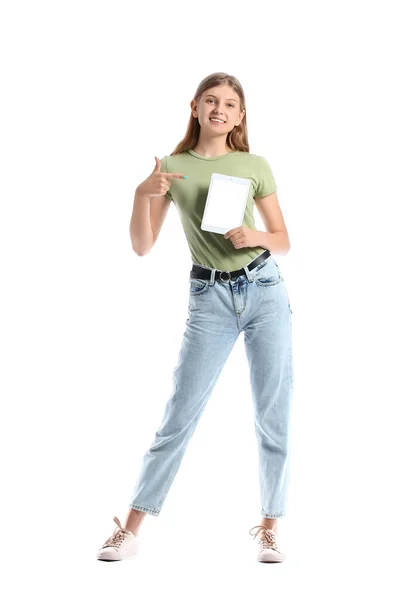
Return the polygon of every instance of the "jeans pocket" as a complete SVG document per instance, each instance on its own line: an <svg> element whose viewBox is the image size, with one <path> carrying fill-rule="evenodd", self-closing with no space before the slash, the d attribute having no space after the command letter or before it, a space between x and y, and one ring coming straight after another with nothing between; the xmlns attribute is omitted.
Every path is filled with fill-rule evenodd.
<svg viewBox="0 0 408 600"><path fill-rule="evenodd" d="M282 278L280 270L275 260L271 257L264 265L260 265L255 271L254 280L257 285L264 286L273 286L282 281Z"/></svg>
<svg viewBox="0 0 408 600"><path fill-rule="evenodd" d="M206 280L194 278L190 278L190 295L192 296L196 296L204 293L208 290L209 286L210 280Z"/></svg>

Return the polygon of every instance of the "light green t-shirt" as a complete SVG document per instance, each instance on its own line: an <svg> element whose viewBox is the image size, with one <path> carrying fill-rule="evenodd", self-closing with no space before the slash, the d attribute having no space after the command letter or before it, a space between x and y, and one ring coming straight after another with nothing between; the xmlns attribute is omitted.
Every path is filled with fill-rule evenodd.
<svg viewBox="0 0 408 600"><path fill-rule="evenodd" d="M205 231L201 227L212 172L250 179L251 185L242 226L256 230L253 216L254 198L260 198L273 193L277 188L272 171L266 159L261 156L241 151L235 151L216 157L204 157L191 150L179 154L166 156L161 159L161 172L187 174L187 179L170 179L171 187L165 196L174 202L178 211L190 251L192 262L204 266L226 271L232 271L240 268L266 250L261 246L236 249L230 239L225 239L223 234Z"/></svg>

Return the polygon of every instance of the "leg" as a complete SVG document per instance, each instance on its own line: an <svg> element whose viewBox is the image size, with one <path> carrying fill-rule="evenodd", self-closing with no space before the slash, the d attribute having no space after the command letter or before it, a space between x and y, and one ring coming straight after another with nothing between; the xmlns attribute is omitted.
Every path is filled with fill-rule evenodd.
<svg viewBox="0 0 408 600"><path fill-rule="evenodd" d="M278 520L276 519L268 519L264 517L263 517L261 521L261 525L265 526L268 529L270 529L273 530L276 534L277 530L277 526Z"/></svg>
<svg viewBox="0 0 408 600"><path fill-rule="evenodd" d="M158 515L179 467L188 444L224 365L234 345L239 333L235 320L225 319L221 297L214 286L207 281L204 287L195 279L190 292L189 317L187 321L177 365L174 371L172 393L166 404L163 419L150 448L143 457L142 468L130 502L129 508Z"/></svg>
<svg viewBox="0 0 408 600"><path fill-rule="evenodd" d="M143 520L147 513L143 511L136 510L129 508L127 516L124 523L123 527L131 531L136 535L139 530Z"/></svg>
<svg viewBox="0 0 408 600"><path fill-rule="evenodd" d="M250 371L250 377L254 410L254 420L259 452L259 475L263 524L269 528L277 529L276 519L285 515L286 508L289 468L289 430L291 403L293 387L292 338L292 315L285 286L276 263L268 260L267 265L259 271L251 285L252 318L247 322L245 329L245 345Z"/></svg>

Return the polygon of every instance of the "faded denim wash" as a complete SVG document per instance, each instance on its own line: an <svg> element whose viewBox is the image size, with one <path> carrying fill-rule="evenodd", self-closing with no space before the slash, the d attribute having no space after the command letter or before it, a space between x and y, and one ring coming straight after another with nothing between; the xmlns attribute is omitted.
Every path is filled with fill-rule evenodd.
<svg viewBox="0 0 408 600"><path fill-rule="evenodd" d="M150 447L143 457L142 467L128 507L158 516L175 477L191 437L226 361L240 333L244 332L245 349L248 361L254 411L254 422L259 454L259 474L261 513L266 518L284 517L287 503L290 451L290 418L293 390L292 313L286 288L278 265L271 255L250 271L245 264L245 273L235 280L215 281L215 269L211 269L211 279L195 279L190 276L189 313L178 359L173 376L174 387L165 407L162 422Z"/></svg>

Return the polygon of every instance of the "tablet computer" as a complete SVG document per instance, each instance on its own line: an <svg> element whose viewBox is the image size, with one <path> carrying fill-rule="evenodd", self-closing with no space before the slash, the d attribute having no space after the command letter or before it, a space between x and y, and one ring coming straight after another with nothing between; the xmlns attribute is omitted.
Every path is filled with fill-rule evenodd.
<svg viewBox="0 0 408 600"><path fill-rule="evenodd" d="M211 179L207 196L201 227L202 230L223 234L233 228L241 226L243 222L248 197L250 192L251 180L217 173L213 173Z"/></svg>

